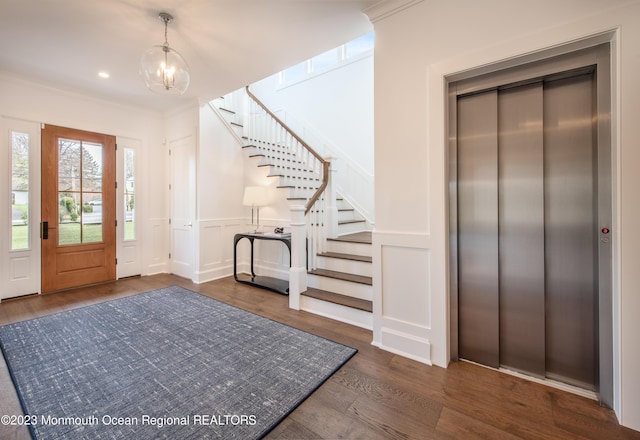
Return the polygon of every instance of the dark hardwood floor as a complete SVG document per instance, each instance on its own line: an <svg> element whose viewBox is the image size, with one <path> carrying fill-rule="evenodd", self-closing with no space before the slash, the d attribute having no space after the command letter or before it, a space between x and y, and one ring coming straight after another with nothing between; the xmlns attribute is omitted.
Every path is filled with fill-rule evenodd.
<svg viewBox="0 0 640 440"><path fill-rule="evenodd" d="M199 285L171 275L159 275L150 277L133 278L105 284L61 292L0 302L0 325L29 319L171 285L179 285L275 320L356 348L359 352L271 432L267 439L430 439L487 438L564 439L577 438L600 439L640 439L640 433L619 426L612 411L588 399L464 362L453 363L446 369L428 366L379 349L371 345L371 332L304 312L289 309L287 297L264 290L237 283L231 277ZM3 359L0 359L0 415L22 414L21 408ZM29 439L30 435L27 429L0 425L0 439Z"/></svg>

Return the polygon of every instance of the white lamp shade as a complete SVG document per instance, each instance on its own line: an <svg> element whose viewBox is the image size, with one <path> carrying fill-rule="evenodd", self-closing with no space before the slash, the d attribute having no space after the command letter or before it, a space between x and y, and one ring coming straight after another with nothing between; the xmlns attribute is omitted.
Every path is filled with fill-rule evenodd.
<svg viewBox="0 0 640 440"><path fill-rule="evenodd" d="M152 47L143 54L140 61L140 74L148 88L153 91L164 94L182 95L188 87L190 82L190 78L189 67L182 55L167 45L158 45Z"/></svg>
<svg viewBox="0 0 640 440"><path fill-rule="evenodd" d="M268 191L266 187L258 186L250 186L245 188L243 200L243 205L248 206L264 206L269 203L268 196Z"/></svg>

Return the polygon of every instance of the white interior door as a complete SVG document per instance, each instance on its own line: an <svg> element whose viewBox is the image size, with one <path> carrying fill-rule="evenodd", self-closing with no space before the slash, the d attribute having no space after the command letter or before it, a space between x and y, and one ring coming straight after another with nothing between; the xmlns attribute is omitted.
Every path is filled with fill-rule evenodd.
<svg viewBox="0 0 640 440"><path fill-rule="evenodd" d="M41 174L40 123L30 122L0 117L0 124L3 135L0 143L0 221L0 299L31 294L40 292L41 268L40 260L41 256L40 237L39 231L41 218Z"/></svg>
<svg viewBox="0 0 640 440"><path fill-rule="evenodd" d="M169 142L171 161L171 235L172 239L171 248L171 273L193 280L195 273L196 250L195 243L196 194L196 172L195 141L192 135Z"/></svg>

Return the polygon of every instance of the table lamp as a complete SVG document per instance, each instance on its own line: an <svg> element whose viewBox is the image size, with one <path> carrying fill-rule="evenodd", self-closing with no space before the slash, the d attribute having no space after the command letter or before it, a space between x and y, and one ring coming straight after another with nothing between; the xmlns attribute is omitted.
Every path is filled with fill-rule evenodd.
<svg viewBox="0 0 640 440"><path fill-rule="evenodd" d="M256 227L253 233L257 233L259 228L259 207L267 205L268 199L268 193L266 187L258 186L250 186L245 188L243 200L243 205L252 207L252 218L251 223L253 227L254 223L254 207L256 210Z"/></svg>

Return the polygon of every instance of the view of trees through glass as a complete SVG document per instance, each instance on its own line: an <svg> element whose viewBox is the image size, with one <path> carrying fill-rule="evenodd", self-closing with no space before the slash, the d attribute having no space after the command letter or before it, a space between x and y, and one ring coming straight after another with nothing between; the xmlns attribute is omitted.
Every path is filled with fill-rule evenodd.
<svg viewBox="0 0 640 440"><path fill-rule="evenodd" d="M59 158L58 185L59 209L59 244L63 245L98 242L102 242L102 160L103 148L101 144L68 139L60 139L58 145ZM30 215L29 197L30 193L30 165L29 161L30 143L29 133L11 132L12 150L11 154L12 176L11 199L12 212L11 217L12 226L11 233L12 250L24 250L30 247L29 233ZM124 240L135 240L135 149L125 149L124 162L125 175L124 204L125 219Z"/></svg>
<svg viewBox="0 0 640 440"><path fill-rule="evenodd" d="M59 210L58 240L60 245L100 242L102 241L102 166L103 148L101 144L61 138L58 143L58 188Z"/></svg>
<svg viewBox="0 0 640 440"><path fill-rule="evenodd" d="M28 249L30 245L29 240L29 176L29 134L17 132L11 132L12 148L12 155L11 159L12 171L12 193L11 195L12 215L11 219L12 223L11 233L12 243L12 250L19 250Z"/></svg>
<svg viewBox="0 0 640 440"><path fill-rule="evenodd" d="M125 177L124 200L125 205L124 207L125 217L124 240L135 240L135 150L127 148L124 151L124 162Z"/></svg>

